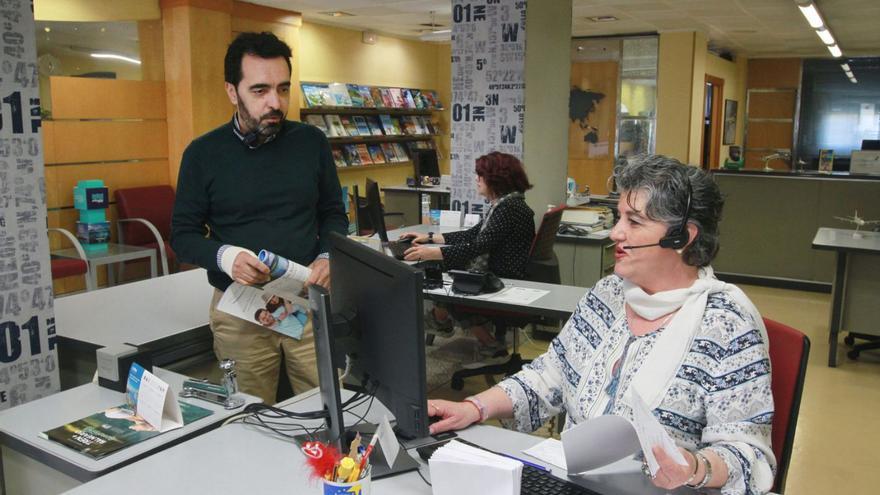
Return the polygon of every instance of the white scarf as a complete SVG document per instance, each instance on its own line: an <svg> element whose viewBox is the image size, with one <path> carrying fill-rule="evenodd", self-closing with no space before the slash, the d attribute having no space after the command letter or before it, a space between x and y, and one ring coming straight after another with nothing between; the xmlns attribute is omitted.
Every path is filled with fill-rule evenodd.
<svg viewBox="0 0 880 495"><path fill-rule="evenodd" d="M637 392L644 400L651 410L659 407L687 354L700 327L710 293L725 292L753 318L760 331L764 343L768 343L766 331L762 318L755 307L745 294L735 285L725 283L716 279L712 268L708 266L700 269L698 278L691 287L649 294L639 287L624 278L623 285L625 301L636 314L648 320L653 320L678 309L677 313L658 336L650 353L634 377L629 390Z"/></svg>

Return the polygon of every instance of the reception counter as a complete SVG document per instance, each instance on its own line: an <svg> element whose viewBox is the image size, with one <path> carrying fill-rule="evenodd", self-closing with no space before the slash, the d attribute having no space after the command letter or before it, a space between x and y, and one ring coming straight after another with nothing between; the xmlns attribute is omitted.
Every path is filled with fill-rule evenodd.
<svg viewBox="0 0 880 495"><path fill-rule="evenodd" d="M829 291L834 274L834 253L818 251L811 248L811 242L819 227L854 228L853 224L834 218L852 216L857 209L860 217L868 219L880 219L880 176L856 175L837 173L829 175L812 172L798 173L793 172L729 171L715 170L713 175L725 199L725 205L721 225L721 251L713 264L716 272L732 281L757 283Z"/></svg>

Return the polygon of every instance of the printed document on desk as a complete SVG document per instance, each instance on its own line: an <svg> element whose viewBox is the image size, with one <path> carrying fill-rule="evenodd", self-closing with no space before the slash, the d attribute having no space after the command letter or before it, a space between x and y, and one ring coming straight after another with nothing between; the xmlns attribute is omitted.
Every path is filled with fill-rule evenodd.
<svg viewBox="0 0 880 495"><path fill-rule="evenodd" d="M518 461L505 457L452 440L447 444L435 451L429 460L429 465L432 483L433 495L507 495L520 493L523 464Z"/></svg>

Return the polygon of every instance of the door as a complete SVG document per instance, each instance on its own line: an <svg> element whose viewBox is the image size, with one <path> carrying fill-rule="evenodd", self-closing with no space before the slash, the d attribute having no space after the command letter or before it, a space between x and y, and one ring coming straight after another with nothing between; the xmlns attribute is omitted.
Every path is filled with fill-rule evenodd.
<svg viewBox="0 0 880 495"><path fill-rule="evenodd" d="M701 165L702 169L719 168L721 142L721 130L723 126L722 117L724 80L716 77L705 75L705 92L703 112L703 124L701 158Z"/></svg>

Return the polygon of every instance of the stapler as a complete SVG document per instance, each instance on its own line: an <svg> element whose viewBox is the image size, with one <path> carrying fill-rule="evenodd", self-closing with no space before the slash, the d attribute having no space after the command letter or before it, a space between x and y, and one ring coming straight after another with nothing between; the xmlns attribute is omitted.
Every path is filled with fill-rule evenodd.
<svg viewBox="0 0 880 495"><path fill-rule="evenodd" d="M224 406L227 409L235 409L244 405L245 401L242 397L234 396L238 391L236 378L235 365L235 361L230 359L225 359L220 362L219 367L224 373L222 384L215 384L203 379L189 379L184 381L182 390L179 395L184 398L196 398Z"/></svg>

